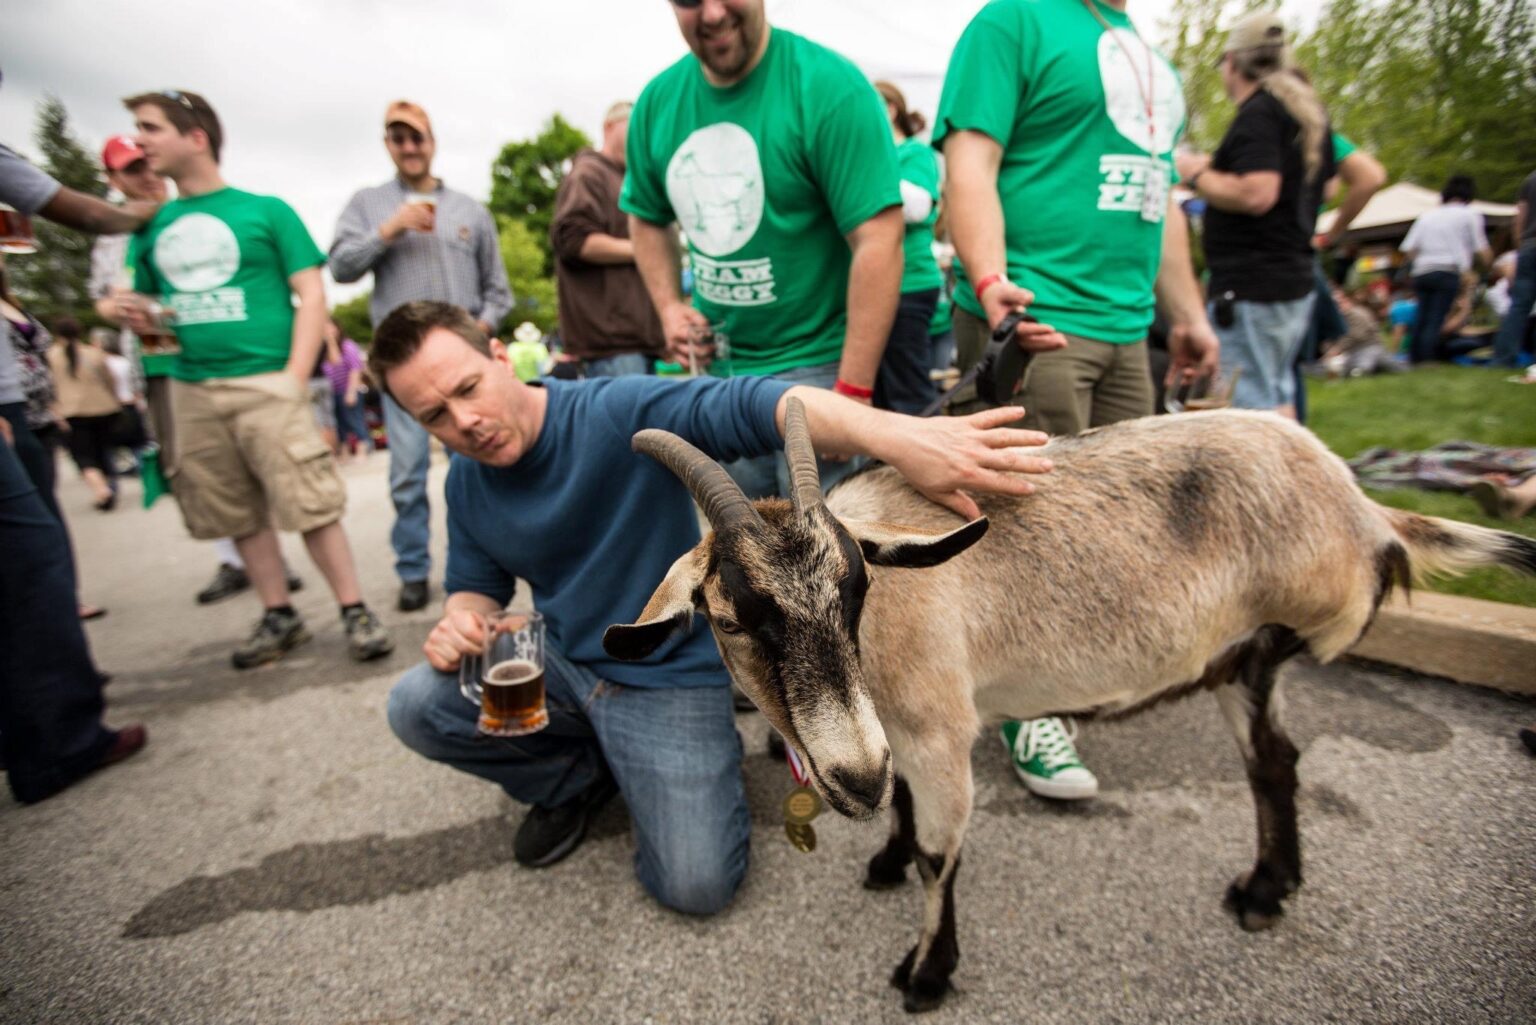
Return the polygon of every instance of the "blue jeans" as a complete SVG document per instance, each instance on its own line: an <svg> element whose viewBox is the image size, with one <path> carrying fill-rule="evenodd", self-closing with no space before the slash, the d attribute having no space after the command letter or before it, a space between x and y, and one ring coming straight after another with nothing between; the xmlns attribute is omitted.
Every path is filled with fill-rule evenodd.
<svg viewBox="0 0 1536 1025"><path fill-rule="evenodd" d="M895 318L878 371L874 401L876 407L910 415L920 414L938 395L929 373L933 358L929 329L939 296L939 290L934 288L901 294Z"/></svg>
<svg viewBox="0 0 1536 1025"><path fill-rule="evenodd" d="M382 398L390 464L389 482L396 518L391 534L391 543L396 555L396 574L403 582L426 581L430 572L430 511L426 484L430 465L430 435L418 422L386 394Z"/></svg>
<svg viewBox="0 0 1536 1025"><path fill-rule="evenodd" d="M358 396L354 404L349 406L345 403L344 394L335 394L334 399L335 416L337 424L339 443L347 446L349 437L355 437L359 444L369 449L372 449L372 440L367 427L365 410L362 397Z"/></svg>
<svg viewBox="0 0 1536 1025"><path fill-rule="evenodd" d="M1221 372L1229 378L1237 370L1241 370L1233 395L1233 407L1267 410L1295 404L1295 382L1292 367L1303 339L1306 322L1311 315L1316 293L1309 293L1303 299L1272 302L1238 300L1233 303L1233 323L1222 327L1216 315L1216 302L1209 303L1208 312L1220 342Z"/></svg>
<svg viewBox="0 0 1536 1025"><path fill-rule="evenodd" d="M0 442L0 652L0 737L10 789L19 801L32 803L51 796L92 771L113 741L115 735L101 724L103 705L100 675L94 666L78 614L69 542L61 521L47 508L12 447Z"/></svg>
<svg viewBox="0 0 1536 1025"><path fill-rule="evenodd" d="M1461 286L1460 276L1453 271L1433 271L1412 277L1413 287L1418 299L1418 314L1413 330L1410 349L1410 361L1416 363L1439 359L1442 355L1440 337L1444 322L1452 309Z"/></svg>
<svg viewBox="0 0 1536 1025"><path fill-rule="evenodd" d="M1494 362L1496 366L1517 367L1531 311L1536 302L1536 245L1527 245L1519 251L1515 275L1510 288L1510 304L1496 336ZM1530 216L1536 216L1536 211L1531 211Z"/></svg>
<svg viewBox="0 0 1536 1025"><path fill-rule="evenodd" d="M631 687L607 681L549 648L546 655L546 700L550 723L540 733L504 739L480 734L475 726L479 710L459 693L457 676L442 675L423 662L406 674L391 691L387 711L391 728L407 746L426 757L499 784L516 801L553 808L573 798L600 778L606 761L628 806L636 839L635 872L643 887L663 905L690 914L714 914L730 903L748 867L750 823L741 773L742 749L728 687L654 689Z"/></svg>
<svg viewBox="0 0 1536 1025"><path fill-rule="evenodd" d="M791 496L787 463L781 452L767 455L740 459L723 465L727 472L750 499ZM793 368L770 376L777 380L831 390L837 379L838 364L832 363L816 366ZM844 461L817 460L821 487L824 492L862 466L865 461L861 456Z"/></svg>
<svg viewBox="0 0 1536 1025"><path fill-rule="evenodd" d="M584 376L588 378L607 377L616 377L632 375L647 374L651 372L652 358L641 354L622 354L606 357L584 360L583 365Z"/></svg>

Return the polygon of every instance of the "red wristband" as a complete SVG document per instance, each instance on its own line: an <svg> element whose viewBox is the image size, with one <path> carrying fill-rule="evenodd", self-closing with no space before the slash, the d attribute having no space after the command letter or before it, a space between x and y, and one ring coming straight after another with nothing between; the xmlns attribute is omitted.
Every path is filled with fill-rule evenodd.
<svg viewBox="0 0 1536 1025"><path fill-rule="evenodd" d="M977 281L973 287L976 296L979 301L987 289L1004 279L1002 273L994 273L984 277Z"/></svg>
<svg viewBox="0 0 1536 1025"><path fill-rule="evenodd" d="M851 384L838 377L833 387L833 391L841 395L858 399L871 399L874 393L872 388L866 388Z"/></svg>

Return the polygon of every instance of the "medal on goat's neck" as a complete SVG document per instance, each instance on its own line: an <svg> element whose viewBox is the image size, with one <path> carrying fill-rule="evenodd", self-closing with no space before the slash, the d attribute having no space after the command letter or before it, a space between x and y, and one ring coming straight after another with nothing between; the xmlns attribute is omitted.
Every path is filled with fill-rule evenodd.
<svg viewBox="0 0 1536 1025"><path fill-rule="evenodd" d="M807 854L815 850L816 844L816 834L811 823L822 811L822 801L818 794L808 786L809 778L792 746L786 745L786 759L797 785L785 798L783 804L786 835L796 849Z"/></svg>

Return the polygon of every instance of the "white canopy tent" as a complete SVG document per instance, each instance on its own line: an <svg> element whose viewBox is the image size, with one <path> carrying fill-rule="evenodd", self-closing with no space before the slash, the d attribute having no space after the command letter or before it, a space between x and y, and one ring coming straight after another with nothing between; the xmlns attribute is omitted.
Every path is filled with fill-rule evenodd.
<svg viewBox="0 0 1536 1025"><path fill-rule="evenodd" d="M1359 242L1374 242L1394 240L1406 235L1411 224L1418 216L1441 203L1439 192L1407 182L1401 182L1385 188L1373 196L1353 222L1342 241ZM1509 204L1474 201L1471 206L1482 213L1489 229L1502 227L1513 219L1515 207ZM1320 232L1329 232L1336 217L1336 211L1328 211L1319 217L1316 228Z"/></svg>

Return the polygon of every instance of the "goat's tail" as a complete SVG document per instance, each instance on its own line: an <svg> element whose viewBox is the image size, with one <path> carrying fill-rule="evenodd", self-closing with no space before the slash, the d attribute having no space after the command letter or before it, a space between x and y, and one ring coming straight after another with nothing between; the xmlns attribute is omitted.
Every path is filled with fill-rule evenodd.
<svg viewBox="0 0 1536 1025"><path fill-rule="evenodd" d="M1509 532L1383 507L1382 512L1407 551L1407 569L1415 584L1435 575L1459 575L1482 566L1501 565L1516 571L1536 575L1536 539ZM1396 583L1406 586L1409 582L1398 567Z"/></svg>

